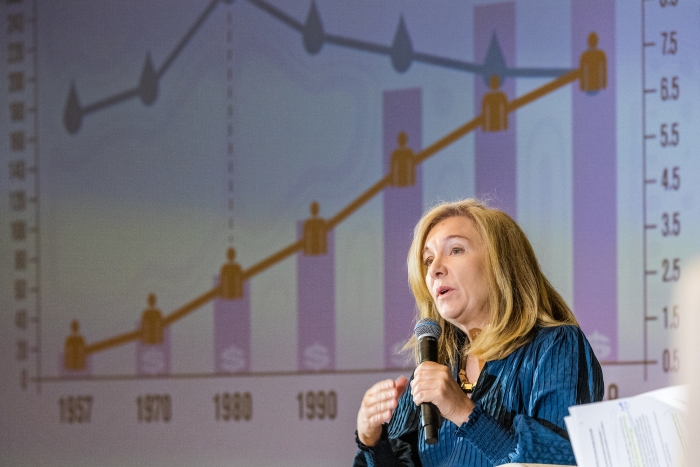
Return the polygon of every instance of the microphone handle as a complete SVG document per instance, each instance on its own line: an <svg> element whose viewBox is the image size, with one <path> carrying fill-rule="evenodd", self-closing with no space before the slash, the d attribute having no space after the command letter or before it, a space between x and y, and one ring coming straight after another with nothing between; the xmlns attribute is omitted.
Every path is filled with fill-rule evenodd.
<svg viewBox="0 0 700 467"><path fill-rule="evenodd" d="M421 403L421 421L424 432L426 444L432 445L438 443L439 415L437 408L431 403Z"/></svg>
<svg viewBox="0 0 700 467"><path fill-rule="evenodd" d="M440 426L440 416L438 411L434 404L430 403L421 403L421 424L424 431L425 439L426 444L434 444L438 442L438 433ZM431 336L423 336L419 341L419 359L420 363L427 361L437 362L438 357L437 344L437 340Z"/></svg>

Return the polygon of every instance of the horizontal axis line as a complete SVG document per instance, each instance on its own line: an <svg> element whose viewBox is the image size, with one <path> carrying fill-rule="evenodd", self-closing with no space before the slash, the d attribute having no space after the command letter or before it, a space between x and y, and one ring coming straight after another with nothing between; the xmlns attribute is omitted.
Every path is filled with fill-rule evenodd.
<svg viewBox="0 0 700 467"><path fill-rule="evenodd" d="M658 364L658 360L639 360L637 361L601 361L600 364L602 366L612 366L621 365L625 366L634 365L654 365Z"/></svg>
<svg viewBox="0 0 700 467"><path fill-rule="evenodd" d="M200 379L223 378L258 377L278 377L301 376L311 376L367 374L402 372L409 372L413 371L414 367L394 367L396 368L376 369L321 370L281 371L242 372L180 373L153 375L129 375L125 374L117 375L101 375L38 377L32 379L33 382L53 383L77 381L124 381L148 379Z"/></svg>

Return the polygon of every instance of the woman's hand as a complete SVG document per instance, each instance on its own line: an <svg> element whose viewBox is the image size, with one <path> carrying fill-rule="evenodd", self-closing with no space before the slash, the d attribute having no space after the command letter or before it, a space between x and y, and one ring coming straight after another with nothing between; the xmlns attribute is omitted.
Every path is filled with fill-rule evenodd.
<svg viewBox="0 0 700 467"><path fill-rule="evenodd" d="M397 407L399 398L406 388L408 384L407 378L401 376L395 381L390 379L379 382L374 385L366 392L361 404L357 419L357 430L360 441L367 446L373 446L379 441L382 431L382 424L389 421L395 408Z"/></svg>
<svg viewBox="0 0 700 467"><path fill-rule="evenodd" d="M458 426L467 421L474 407L474 403L462 390L447 367L434 362L423 362L416 368L411 385L411 390L414 401L417 405L426 402L431 402L437 407L443 417L450 420Z"/></svg>

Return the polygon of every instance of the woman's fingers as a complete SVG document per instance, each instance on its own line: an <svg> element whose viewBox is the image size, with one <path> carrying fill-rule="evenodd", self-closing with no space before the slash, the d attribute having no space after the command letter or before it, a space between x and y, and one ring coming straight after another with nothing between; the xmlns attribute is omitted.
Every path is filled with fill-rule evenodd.
<svg viewBox="0 0 700 467"><path fill-rule="evenodd" d="M368 390L363 398L358 415L357 423L358 435L363 443L367 445L374 445L381 435L381 428L382 424L389 421L393 413L393 410L397 407L399 398L407 386L408 380L404 377L399 377L396 381L390 380L385 380L377 383Z"/></svg>
<svg viewBox="0 0 700 467"><path fill-rule="evenodd" d="M411 382L411 389L414 400L417 404L425 402L431 402L435 403L436 398L447 395L451 384L449 383L454 383L454 379L446 366L431 362L424 362L417 367L414 374L414 378Z"/></svg>
<svg viewBox="0 0 700 467"><path fill-rule="evenodd" d="M459 425L468 420L474 405L469 398L461 389L447 367L433 362L424 362L418 366L414 374L414 378L411 383L411 389L414 402L418 404L429 402L434 404L443 416Z"/></svg>
<svg viewBox="0 0 700 467"><path fill-rule="evenodd" d="M398 396L400 396L405 390L408 385L408 380L405 376L401 376L395 381L397 392L398 390Z"/></svg>
<svg viewBox="0 0 700 467"><path fill-rule="evenodd" d="M431 402L439 407L444 405L445 400L450 398L457 389L461 392L449 370L446 366L431 362L425 362L418 366L414 374L414 378L411 384L414 401L418 404L425 402Z"/></svg>

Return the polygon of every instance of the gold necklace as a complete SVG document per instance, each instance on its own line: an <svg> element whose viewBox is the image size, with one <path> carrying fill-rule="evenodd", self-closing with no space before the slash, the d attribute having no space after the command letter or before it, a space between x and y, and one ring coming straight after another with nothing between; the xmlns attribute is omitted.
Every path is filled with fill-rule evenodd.
<svg viewBox="0 0 700 467"><path fill-rule="evenodd" d="M458 375L460 382L460 386L464 392L471 395L474 391L478 381L474 383L471 383L468 378L466 372L466 360L463 368L459 370ZM473 328L468 334L469 341L472 342L478 337L482 330L479 328ZM479 375L483 367L483 363L477 359L477 363L479 370ZM462 366L461 361L460 362L460 366ZM468 355L466 359L468 361Z"/></svg>
<svg viewBox="0 0 700 467"><path fill-rule="evenodd" d="M465 393L469 394L473 393L477 383L470 383L467 377L465 369L461 369L458 374L460 381L460 386Z"/></svg>
<svg viewBox="0 0 700 467"><path fill-rule="evenodd" d="M472 394L476 387L478 382L471 383L468 378L466 372L466 360L463 368L459 370L458 375L460 382L460 386L464 392L468 394ZM483 367L483 362L477 359L477 363L479 370L479 375ZM461 367L461 361L460 364Z"/></svg>

